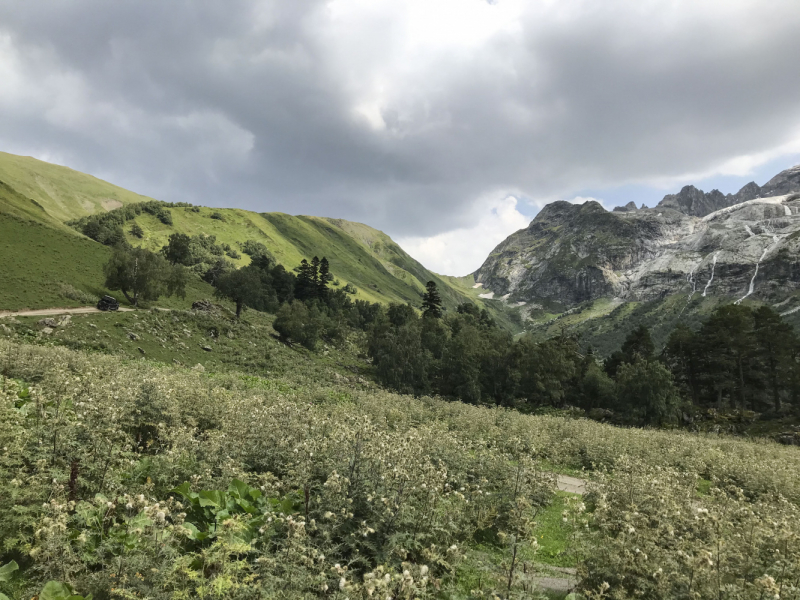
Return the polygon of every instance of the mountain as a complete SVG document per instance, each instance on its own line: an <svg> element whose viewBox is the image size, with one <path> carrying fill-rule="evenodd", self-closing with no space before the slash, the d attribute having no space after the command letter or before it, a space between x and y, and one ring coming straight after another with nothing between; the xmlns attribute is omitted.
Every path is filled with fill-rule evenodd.
<svg viewBox="0 0 800 600"><path fill-rule="evenodd" d="M134 193L89 175L32 158L0 153L0 246L4 260L0 262L0 310L74 305L82 303L59 292L66 284L95 296L109 292L103 288L102 265L108 259L109 248L89 239L67 224L84 217L117 211L132 203L153 202L152 198ZM445 305L452 310L462 302L470 301L483 305L472 285L472 278L444 278L433 273L407 254L386 234L363 224L332 218L255 212L231 208L214 208L171 205L164 203L172 218L170 226L145 211L134 218L143 230L143 238L130 235L131 222L126 224L125 235L130 243L156 251L166 244L170 234L177 232L193 235L211 235L235 249L250 239L265 244L280 263L290 270L298 265L302 259L316 255L328 257L333 274L342 286L350 283L359 290L354 297L374 302L409 302L418 306L427 281L436 280ZM192 295L209 296L214 290L199 280L192 283ZM240 266L249 263L249 257L240 252L240 258L231 260ZM499 307L496 316L503 320L503 307Z"/></svg>
<svg viewBox="0 0 800 600"><path fill-rule="evenodd" d="M735 194L722 195L717 189L707 194L691 186L664 198L657 207L636 209L635 204L610 212L594 201L578 205L560 201L545 206L528 227L513 234L497 246L473 277L490 294L502 297L507 302L527 306L526 311L540 309L555 314L601 298L637 302L658 300L679 292L706 297L710 295L737 300L747 298L776 303L784 300L800 287L800 166L781 172L762 187L750 182Z"/></svg>

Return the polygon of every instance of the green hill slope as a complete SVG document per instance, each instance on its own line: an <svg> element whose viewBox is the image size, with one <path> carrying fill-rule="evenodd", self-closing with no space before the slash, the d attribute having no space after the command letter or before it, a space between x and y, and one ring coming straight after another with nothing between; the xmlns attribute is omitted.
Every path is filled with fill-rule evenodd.
<svg viewBox="0 0 800 600"><path fill-rule="evenodd" d="M143 213L134 218L145 233L141 239L129 234L131 222L126 223L125 230L129 243L156 251L166 244L171 233L215 235L218 241L238 250L240 243L253 240L263 243L287 269L294 269L301 260L315 255L327 257L340 286L350 284L359 290L355 297L374 302L409 302L418 306L427 281L435 280L446 307L453 310L460 302L484 303L465 285L455 285L450 279L436 275L412 258L387 235L366 225L333 218L288 215L281 213L258 213L241 209L173 206L168 208L172 216L172 224L168 226L151 214ZM64 223L88 216L109 212L131 203L152 200L86 174L30 158L0 152L0 214L15 220L17 230L4 218L6 230L4 255L11 257L0 269L0 275L7 281L26 282L19 288L5 286L0 295L0 308L44 307L57 300L52 295L53 282L70 282L81 290L94 294L99 292L102 278L100 268L107 257L107 248L89 240ZM243 255L234 261L241 267L249 262L249 256Z"/></svg>
<svg viewBox="0 0 800 600"><path fill-rule="evenodd" d="M52 164L30 157L26 157L0 152L0 180L7 188L11 188L21 197L57 222L64 222L100 212L114 209L129 203L146 201L151 199L91 176L66 167ZM8 200L4 198L4 204L8 204Z"/></svg>
<svg viewBox="0 0 800 600"><path fill-rule="evenodd" d="M178 232L190 235L214 235L218 242L228 244L234 248L251 239L263 243L288 270L296 267L304 257L308 259L315 255L327 257L331 265L331 271L342 286L349 283L358 289L356 297L375 302L410 302L416 306L428 280L436 281L446 306L452 309L460 303L469 300L469 296L423 266L407 254L387 235L366 225L338 219L308 216L293 216L282 213L257 213L240 209L196 207L173 207L168 209L172 216L173 225L167 225L151 214L143 213L134 218L145 234L141 239L130 235L130 227L127 223L125 229L128 242L156 251L166 244L171 233ZM240 266L247 264L249 259L245 254L234 262Z"/></svg>

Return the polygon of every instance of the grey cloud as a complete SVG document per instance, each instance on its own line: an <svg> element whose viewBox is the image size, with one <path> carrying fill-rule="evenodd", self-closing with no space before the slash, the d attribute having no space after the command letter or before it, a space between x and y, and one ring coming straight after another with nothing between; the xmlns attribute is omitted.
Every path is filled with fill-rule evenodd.
<svg viewBox="0 0 800 600"><path fill-rule="evenodd" d="M767 150L784 143L800 124L799 10L782 1L752 2L754 18L734 18L721 2L719 19L696 8L698 3L647 3L660 10L647 13L638 2L565 3L576 15L526 15L517 34L499 34L468 59L454 54L435 57L388 97L381 111L387 129L374 130L354 117L352 81L367 80L381 64L368 46L352 66L331 45L327 3L322 1L114 2L84 0L0 3L0 37L9 36L37 102L12 103L0 112L0 142L7 151L30 151L64 158L70 165L162 199L351 218L377 226L395 235L426 235L468 224L466 207L486 192L514 190L533 198L567 195L576 190L704 170L733 156ZM72 83L59 87L57 75ZM387 23L387 41L396 34Z"/></svg>

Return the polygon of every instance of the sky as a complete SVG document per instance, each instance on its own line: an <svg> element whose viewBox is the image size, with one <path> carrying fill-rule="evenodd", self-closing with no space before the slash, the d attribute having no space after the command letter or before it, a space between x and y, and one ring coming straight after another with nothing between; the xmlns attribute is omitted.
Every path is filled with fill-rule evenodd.
<svg viewBox="0 0 800 600"><path fill-rule="evenodd" d="M800 2L781 0L369 0L72 0L0 1L0 150L63 164L157 199L213 206L338 217L366 223L388 233L425 266L447 275L472 273L504 237L526 226L542 206L555 200L596 200L608 208L632 201L650 206L687 184L733 193L750 180L761 184L800 159Z"/></svg>

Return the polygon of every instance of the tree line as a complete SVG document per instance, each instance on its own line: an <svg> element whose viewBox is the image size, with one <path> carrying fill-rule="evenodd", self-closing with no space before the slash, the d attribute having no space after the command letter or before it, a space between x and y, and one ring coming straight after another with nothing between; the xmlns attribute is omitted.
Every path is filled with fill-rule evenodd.
<svg viewBox="0 0 800 600"><path fill-rule="evenodd" d="M511 334L498 328L486 312L464 303L456 311L441 318L418 314L409 306L392 305L380 313L369 330L368 349L381 384L404 393L443 395L471 403L507 406L527 411L542 407L576 406L583 409L612 411L628 423L660 425L677 422L695 407L777 413L789 407L800 407L800 341L791 327L772 308L730 305L717 308L697 332L681 325L674 330L662 352L657 353L648 329L642 325L631 332L619 349L603 361L589 348L583 350L575 337L563 335L538 343L526 335L515 341Z"/></svg>
<svg viewBox="0 0 800 600"><path fill-rule="evenodd" d="M488 312L468 302L445 314L435 282L428 282L419 306L392 304L388 306L352 299L346 290L337 287L327 258L303 259L294 272L285 270L262 243L249 240L241 249L251 257L250 265L237 269L214 249L214 240L196 240L183 234L173 234L158 254L119 243L106 267L107 288L121 289L130 302L155 299L161 294L184 293L188 267L211 264L201 275L215 287L215 296L233 301L237 319L246 308L277 314L273 326L284 341L315 349L321 340L336 345L356 329L365 332L365 351L374 366L378 381L387 388L416 395L435 394L477 404L493 404L527 411L542 407L576 406L586 410L611 410L633 423L662 424L677 421L694 407L779 412L789 406L800 407L800 342L794 330L772 308L729 305L717 308L696 332L681 324L672 332L663 350L657 353L646 326L632 330L620 348L602 361L591 348L582 348L577 339L564 335L539 343L526 336L517 339L496 325ZM210 247L216 263L197 262Z"/></svg>

